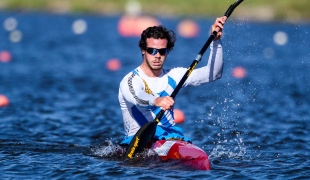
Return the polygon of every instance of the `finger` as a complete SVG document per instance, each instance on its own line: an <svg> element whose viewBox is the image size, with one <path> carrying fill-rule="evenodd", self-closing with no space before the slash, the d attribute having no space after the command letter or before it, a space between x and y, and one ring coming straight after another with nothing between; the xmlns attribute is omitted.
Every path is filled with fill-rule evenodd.
<svg viewBox="0 0 310 180"><path fill-rule="evenodd" d="M167 105L162 109L167 110L171 109L171 106L169 105Z"/></svg>
<svg viewBox="0 0 310 180"><path fill-rule="evenodd" d="M212 28L212 32L218 28L220 30L224 28L223 23L224 25L225 21L223 19L219 18L218 17L212 26L211 30Z"/></svg>
<svg viewBox="0 0 310 180"><path fill-rule="evenodd" d="M225 23L225 19L226 18L222 17L217 19L218 21L217 22L217 26L221 28L223 28Z"/></svg>
<svg viewBox="0 0 310 180"><path fill-rule="evenodd" d="M223 17L219 19L219 22L224 25L225 23L226 22L224 17Z"/></svg>
<svg viewBox="0 0 310 180"><path fill-rule="evenodd" d="M174 103L174 99L172 97L168 96L169 97L166 97L167 102L171 105L175 104Z"/></svg>
<svg viewBox="0 0 310 180"><path fill-rule="evenodd" d="M174 99L172 97L170 100L171 106L174 105Z"/></svg>
<svg viewBox="0 0 310 180"><path fill-rule="evenodd" d="M221 29L225 28L224 27L223 24L219 23L218 22L216 26L220 28Z"/></svg>
<svg viewBox="0 0 310 180"><path fill-rule="evenodd" d="M224 27L224 21L221 21L221 20L217 22L216 25L216 26L221 28L222 30Z"/></svg>

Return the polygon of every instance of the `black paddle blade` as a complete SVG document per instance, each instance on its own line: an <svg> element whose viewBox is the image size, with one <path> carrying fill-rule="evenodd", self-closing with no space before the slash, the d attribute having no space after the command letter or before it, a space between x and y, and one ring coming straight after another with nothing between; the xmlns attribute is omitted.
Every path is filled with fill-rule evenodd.
<svg viewBox="0 0 310 180"><path fill-rule="evenodd" d="M154 121L149 122L146 124L141 128L139 130L135 135L131 141L128 147L124 156L124 160L133 158L136 153L141 152L144 148L150 141L153 137L156 131L157 123L158 122L154 120Z"/></svg>

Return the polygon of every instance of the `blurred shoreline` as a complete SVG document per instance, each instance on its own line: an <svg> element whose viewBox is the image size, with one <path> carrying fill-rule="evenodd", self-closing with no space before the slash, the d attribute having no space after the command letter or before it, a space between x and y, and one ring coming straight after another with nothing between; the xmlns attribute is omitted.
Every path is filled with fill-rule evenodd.
<svg viewBox="0 0 310 180"><path fill-rule="evenodd" d="M169 0L164 1L164 0L153 1L143 0L94 0L83 1L75 0L55 0L51 1L45 0L0 0L0 12L43 12L59 14L86 14L111 15L116 15L131 14L136 15L140 14L167 17L182 17L186 18L207 17L215 17L223 15L229 6L231 4L235 2L234 0L222 1L209 1L193 0L189 1ZM310 11L306 8L310 6L310 1L301 0L295 1L287 0L275 1L270 4L270 0L263 0L249 1L245 0L233 13L232 18L243 20L252 21L272 22L273 21L284 21L294 23L310 23Z"/></svg>

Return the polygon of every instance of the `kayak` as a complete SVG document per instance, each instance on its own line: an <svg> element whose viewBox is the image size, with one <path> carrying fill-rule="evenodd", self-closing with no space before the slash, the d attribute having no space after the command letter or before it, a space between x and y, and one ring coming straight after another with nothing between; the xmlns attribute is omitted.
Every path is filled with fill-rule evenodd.
<svg viewBox="0 0 310 180"><path fill-rule="evenodd" d="M192 144L184 141L178 140L160 140L156 141L152 148L159 156L163 161L171 159L176 160L180 160L182 164L184 164L198 170L210 170L210 164L208 156L203 150L195 145Z"/></svg>

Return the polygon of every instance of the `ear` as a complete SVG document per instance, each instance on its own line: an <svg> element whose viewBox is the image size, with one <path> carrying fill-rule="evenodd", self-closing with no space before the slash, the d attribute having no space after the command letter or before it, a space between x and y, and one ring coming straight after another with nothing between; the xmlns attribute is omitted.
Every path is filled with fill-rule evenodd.
<svg viewBox="0 0 310 180"><path fill-rule="evenodd" d="M141 50L142 55L143 55L147 52L145 50Z"/></svg>

